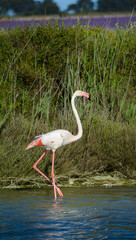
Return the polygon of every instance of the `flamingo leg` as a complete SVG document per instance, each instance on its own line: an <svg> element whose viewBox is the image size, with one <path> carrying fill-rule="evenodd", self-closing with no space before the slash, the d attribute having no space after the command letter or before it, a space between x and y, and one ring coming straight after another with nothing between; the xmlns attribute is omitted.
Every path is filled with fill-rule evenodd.
<svg viewBox="0 0 136 240"><path fill-rule="evenodd" d="M46 178L46 180L50 182L54 187L57 191L60 196L63 196L63 194L59 188L55 185L53 183L50 179L37 168L37 165L44 156L47 151L46 150L34 165L33 168L38 172L45 178Z"/></svg>
<svg viewBox="0 0 136 240"><path fill-rule="evenodd" d="M53 182L54 190L54 196L56 200L56 192L55 181L54 168L54 163L55 153L53 150L52 159L52 169L51 174Z"/></svg>

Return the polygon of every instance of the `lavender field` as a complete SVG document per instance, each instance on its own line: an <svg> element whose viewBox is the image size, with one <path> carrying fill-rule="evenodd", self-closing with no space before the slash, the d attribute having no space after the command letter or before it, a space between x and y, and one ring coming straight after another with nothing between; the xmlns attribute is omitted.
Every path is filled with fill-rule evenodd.
<svg viewBox="0 0 136 240"><path fill-rule="evenodd" d="M46 19L40 18L23 18L4 20L0 20L0 28L3 28L4 30L11 29L17 27L24 28L22 27L34 26L35 28L40 25L46 26L49 23L55 24L56 20L60 25L64 24L65 27L68 27L70 25L74 26L75 25L79 22L82 26L88 25L92 27L98 26L104 28L109 28L113 29L117 27L118 26L123 27L121 28L129 27L131 23L135 24L136 22L136 15L130 16L132 15L125 15L115 16L110 15L106 16L98 16L94 17L90 16L76 17L78 16L72 17L55 17L57 18L49 17L44 18Z"/></svg>

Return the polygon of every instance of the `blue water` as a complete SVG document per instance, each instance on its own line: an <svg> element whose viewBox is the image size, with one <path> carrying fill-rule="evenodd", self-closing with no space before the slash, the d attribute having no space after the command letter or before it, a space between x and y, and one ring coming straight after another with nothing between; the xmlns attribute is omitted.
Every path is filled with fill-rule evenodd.
<svg viewBox="0 0 136 240"><path fill-rule="evenodd" d="M8 239L6 240L19 239L26 240L60 239L105 239L136 239L136 188L63 188L64 197L63 199L59 198L55 201L53 198L53 189L48 190L17 190L0 190L0 240Z"/></svg>

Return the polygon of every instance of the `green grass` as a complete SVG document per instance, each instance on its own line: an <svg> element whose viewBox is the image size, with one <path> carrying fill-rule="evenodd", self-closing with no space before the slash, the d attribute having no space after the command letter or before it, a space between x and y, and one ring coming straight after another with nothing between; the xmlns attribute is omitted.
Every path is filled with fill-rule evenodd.
<svg viewBox="0 0 136 240"><path fill-rule="evenodd" d="M76 103L83 125L84 133L83 138L77 142L57 150L55 164L56 173L59 174L67 173L73 170L82 173L87 171L101 173L119 171L127 177L136 177L136 164L135 160L136 152L136 41L136 31L132 24L130 29L124 29L117 28L116 30L102 29L98 27L92 28L88 26L83 27L78 24L74 27L65 28L61 28L56 24L55 26L49 25L45 27L40 26L36 29L18 28L4 32L0 32L0 130L1 137L0 142L1 164L0 172L1 178L12 177L21 178L36 177L37 173L32 168L34 163L43 151L41 148L36 148L26 152L24 150L28 143L32 140L34 136L56 129L62 128L67 129L76 134L77 128L70 104L71 96L75 90L80 89L90 93L91 101L78 99ZM51 154L48 153L45 162L44 160L39 164L42 171L50 172L51 164Z"/></svg>

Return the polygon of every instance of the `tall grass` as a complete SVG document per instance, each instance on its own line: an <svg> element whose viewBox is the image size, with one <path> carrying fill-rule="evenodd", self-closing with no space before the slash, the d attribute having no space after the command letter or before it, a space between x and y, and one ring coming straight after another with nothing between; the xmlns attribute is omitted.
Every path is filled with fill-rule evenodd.
<svg viewBox="0 0 136 240"><path fill-rule="evenodd" d="M0 67L0 126L1 138L0 142L1 162L1 177L13 176L18 177L36 176L36 174L32 169L33 164L43 150L35 149L26 153L24 149L34 136L55 129L62 128L67 129L76 135L77 129L71 107L70 101L73 93L76 89L81 89L90 93L91 101L77 99L76 104L81 120L83 124L84 134L83 138L77 142L64 148L58 150L56 156L56 173L65 173L75 170L83 173L85 171L108 172L119 171L128 176L135 176L136 168L135 158L136 150L136 91L136 31L132 24L131 28L111 30L99 28L83 27L78 24L74 27L70 26L66 28L62 26L61 28L57 25L49 25L45 27L17 29L5 32L0 32L0 56L1 60ZM42 162L40 168L44 171L50 171L50 161ZM51 156L48 154L47 159Z"/></svg>

